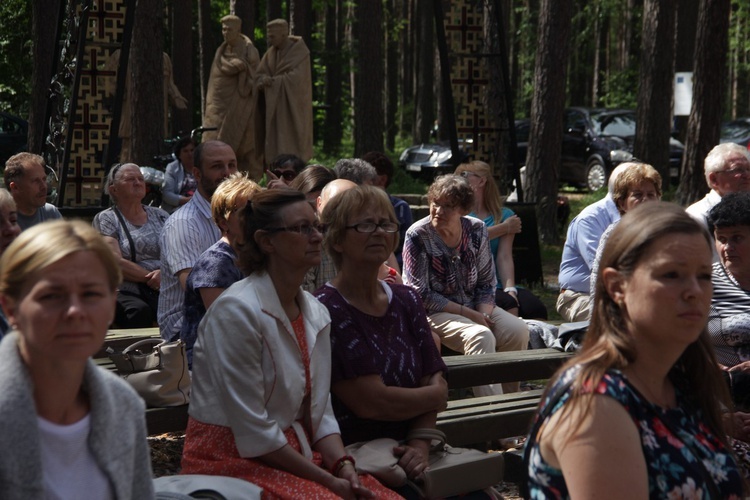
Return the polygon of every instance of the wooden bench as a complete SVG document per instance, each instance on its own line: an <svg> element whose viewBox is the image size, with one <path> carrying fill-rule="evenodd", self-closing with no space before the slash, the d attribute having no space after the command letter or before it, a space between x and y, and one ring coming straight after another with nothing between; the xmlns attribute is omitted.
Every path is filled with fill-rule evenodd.
<svg viewBox="0 0 750 500"><path fill-rule="evenodd" d="M539 400L542 391L535 390L497 396L472 398L450 401L446 410L438 415L438 428L447 434L449 442L457 446L465 445L520 435L526 432ZM471 356L455 356L444 358L448 367L447 377L449 388L460 388L491 383L511 382L521 380L537 380L547 378L572 355L549 349L500 353ZM149 434L184 431L187 425L188 405L178 407L150 408L146 410L146 421Z"/></svg>
<svg viewBox="0 0 750 500"><path fill-rule="evenodd" d="M449 401L447 409L438 415L437 427L446 434L448 442L456 446L463 446L521 435L527 432L540 398L542 391L534 390L495 396L479 397ZM443 357L448 369L446 376L449 388L454 389L489 384L546 379L553 375L558 368L571 357L571 353L566 353L551 349L538 349L535 350L504 352L466 356L453 356Z"/></svg>

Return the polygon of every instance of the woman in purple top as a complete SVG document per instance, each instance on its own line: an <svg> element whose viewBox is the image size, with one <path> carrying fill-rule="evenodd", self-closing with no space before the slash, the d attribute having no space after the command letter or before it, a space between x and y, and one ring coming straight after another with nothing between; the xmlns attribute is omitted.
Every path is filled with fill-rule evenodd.
<svg viewBox="0 0 750 500"><path fill-rule="evenodd" d="M447 385L442 375L445 366L435 346L420 298L414 291L404 285L388 284L377 279L380 266L397 245L399 224L386 192L371 186L359 186L338 194L329 201L321 216L326 232L324 244L338 271L336 277L317 291L316 296L329 310L331 318L333 408L340 426L344 444L387 437L406 442L394 451L400 458L399 463L410 478L419 478L427 465L429 442L419 439L408 439L409 431L418 428L435 428L437 413L447 406Z"/></svg>
<svg viewBox="0 0 750 500"><path fill-rule="evenodd" d="M198 326L209 307L226 288L244 277L236 263L237 256L235 250L241 238L242 232L240 214L254 193L260 192L261 188L244 174L237 172L222 182L213 195L211 201L212 217L222 232L222 238L209 248L198 258L187 278L184 305L184 317L180 337L186 344L186 350L189 364L192 365L192 350L197 337Z"/></svg>

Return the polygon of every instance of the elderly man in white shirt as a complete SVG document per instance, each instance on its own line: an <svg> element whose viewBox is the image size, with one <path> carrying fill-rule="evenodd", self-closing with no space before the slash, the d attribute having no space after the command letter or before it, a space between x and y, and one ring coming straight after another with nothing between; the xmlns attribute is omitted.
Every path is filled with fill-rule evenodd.
<svg viewBox="0 0 750 500"><path fill-rule="evenodd" d="M704 161L704 169L706 181L711 190L700 200L689 206L686 210L692 217L707 226L706 218L709 212L721 199L725 195L729 193L750 191L750 151L743 146L733 143L723 143L716 146L709 152Z"/></svg>

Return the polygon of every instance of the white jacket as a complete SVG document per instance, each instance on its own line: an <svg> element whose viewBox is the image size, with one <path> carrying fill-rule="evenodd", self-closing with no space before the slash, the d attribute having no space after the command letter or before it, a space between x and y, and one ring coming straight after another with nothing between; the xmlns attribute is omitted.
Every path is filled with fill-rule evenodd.
<svg viewBox="0 0 750 500"><path fill-rule="evenodd" d="M204 423L231 427L240 456L249 458L256 457L278 450L287 443L283 432L309 412L302 407L305 388L305 371L294 331L280 303L272 281L266 273L256 273L232 285L209 308L199 327L194 353L191 399L189 410L191 417ZM330 318L327 309L309 294L300 289L299 303L304 319L306 337L310 355L312 444L331 434L339 434L339 429L330 403L330 373L331 369Z"/></svg>

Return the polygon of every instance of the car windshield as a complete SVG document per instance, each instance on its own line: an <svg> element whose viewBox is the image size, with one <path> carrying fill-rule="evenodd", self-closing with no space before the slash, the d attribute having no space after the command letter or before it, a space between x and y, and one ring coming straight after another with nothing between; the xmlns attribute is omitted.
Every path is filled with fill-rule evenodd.
<svg viewBox="0 0 750 500"><path fill-rule="evenodd" d="M729 122L723 125L721 129L721 138L733 140L734 139L740 139L746 137L750 135L750 123L743 121L736 121L732 122Z"/></svg>
<svg viewBox="0 0 750 500"><path fill-rule="evenodd" d="M625 137L631 137L635 136L636 124L635 115L631 113L614 114L604 113L592 113L591 116L593 125L597 135Z"/></svg>

